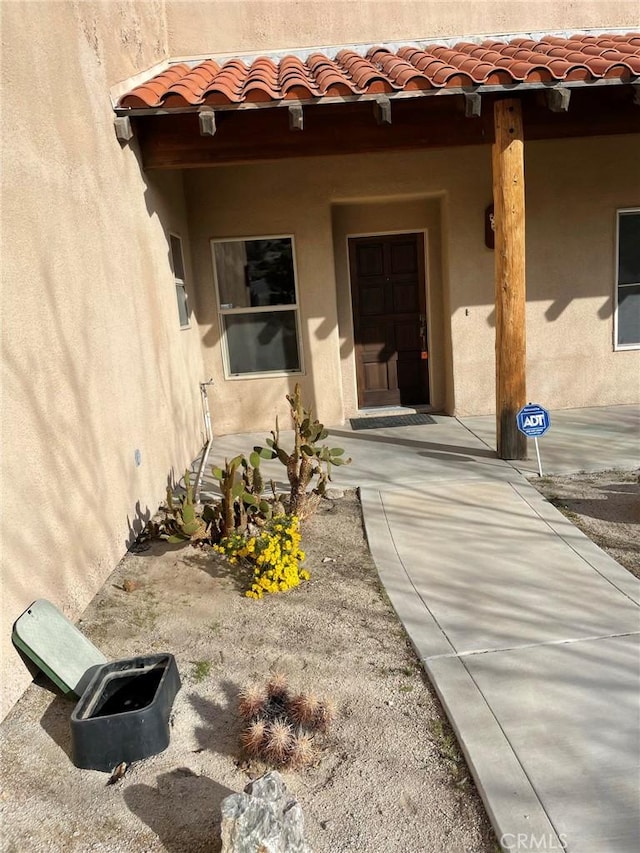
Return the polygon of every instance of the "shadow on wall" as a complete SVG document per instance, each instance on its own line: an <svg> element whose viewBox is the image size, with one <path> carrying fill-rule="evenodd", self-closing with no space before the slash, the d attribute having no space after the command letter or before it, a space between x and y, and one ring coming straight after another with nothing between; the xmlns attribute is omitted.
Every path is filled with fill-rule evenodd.
<svg viewBox="0 0 640 853"><path fill-rule="evenodd" d="M578 139L526 151L527 196L526 217L526 269L528 302L550 302L543 314L547 322L557 321L576 299L603 299L593 318L608 320L613 316L612 280L610 268L615 236L611 230L610 206L603 206L587 188L592 185L585 177L585 170L597 182L603 180L597 174L604 154L593 152L594 140L583 146ZM459 276L476 282L476 288L452 288L451 314L470 306L494 305L494 251L484 246L483 211L479 199L475 208L469 206L464 212L470 234L474 235L471 253L457 257ZM485 319L488 326L495 327L495 310ZM608 140L601 145L614 146L616 142ZM456 252L455 235L450 250ZM490 201L491 191L489 187L486 202ZM491 166L487 165L487 175L491 176Z"/></svg>
<svg viewBox="0 0 640 853"><path fill-rule="evenodd" d="M223 235L214 231L223 228L217 218L207 231L197 219L197 206L200 196L194 193L187 180L187 201L194 216L192 250L193 269L195 273L196 309L202 332L201 344L207 372L223 382L226 400L229 408L241 398L244 428L253 421L262 429L271 429L277 412L284 428L289 426L285 394L293 393L296 382L300 383L305 404L317 414L319 401L327 398L327 390L322 388L312 353L319 343L336 334L337 328L332 303L335 298L331 259L333 255L331 232L315 234L313 238L314 251L320 252L327 269L326 300L319 299L317 290L310 292L309 278L318 272L309 268L309 236L304 230L309 225L290 219L282 229L267 225L260 229L255 223L240 232L237 225ZM303 372L289 375L274 372L273 377L265 374L256 379L249 373L240 377L240 384L234 387L235 375L229 383L223 378L222 351L224 344L218 308L211 239L228 238L229 242L260 240L266 232L273 237L294 233L295 264L297 285L299 336ZM221 250L216 264L223 270L231 270L228 283L229 304L235 304L238 294L237 265L231 255ZM278 341L266 318L263 327L254 326L253 334L267 352L270 344ZM328 363L326 346L322 358L325 368ZM234 418L226 417L227 423Z"/></svg>
<svg viewBox="0 0 640 853"><path fill-rule="evenodd" d="M144 171L142 164L142 157L136 137L130 143L140 171L140 176L144 184L143 197L149 220L157 219L164 232L166 268L172 278L175 274L170 235L174 234L180 238L180 245L184 270L184 280L189 314L190 326L185 328L185 333L200 334L199 326L203 324L203 318L206 314L201 288L197 286L198 279L194 262L182 172L178 169L149 173ZM202 376L193 376L193 382L197 383L205 379L203 367ZM199 346L201 351L204 341L200 341ZM163 223L171 223L170 228ZM176 311L178 311L176 295Z"/></svg>
<svg viewBox="0 0 640 853"><path fill-rule="evenodd" d="M573 297L569 294L561 298L555 299L549 307L545 310L544 315L547 321L550 322L557 320L573 301ZM603 303L596 313L598 318L602 320L607 320L611 318L613 314L613 301L611 297L606 297ZM489 327L495 328L496 312L494 307L486 318L486 322Z"/></svg>
<svg viewBox="0 0 640 853"><path fill-rule="evenodd" d="M141 323L139 313L152 311L152 290L132 300L124 315L121 302L123 260L90 248L89 258L102 265L91 270L93 286L68 288L68 275L88 282L88 270L79 268L84 258L75 257L73 240L57 248L55 258L42 254L32 276L39 284L37 295L37 327L31 329L32 339L23 333L4 337L2 346L4 399L14 401L13 422L21 425L15 437L15 455L4 454L5 482L15 497L8 499L3 542L5 573L3 580L8 618L14 619L34 598L46 596L63 608L77 609L85 605L152 515L150 509L139 498L128 515L126 501L153 487L153 448L158 439L148 435L149 425L157 416L159 428L173 444L163 456L176 457L177 445L194 432L189 410L178 409L175 422L169 423L167 412L175 395L170 374L162 378L163 364L169 360L165 334L152 329L153 342L147 340L150 323L148 315ZM112 321L120 316L131 329L140 329L140 335L130 334L122 351L123 330L112 336ZM132 448L139 446L148 469L138 473ZM27 490L31 506L28 513L19 508L19 495ZM112 290L99 291L99 282L114 282ZM140 258L132 269L134 280L140 272ZM161 362L150 353L154 348L165 356ZM108 230L108 223L96 222L95 228ZM12 499L15 503L16 516L10 514Z"/></svg>
<svg viewBox="0 0 640 853"><path fill-rule="evenodd" d="M39 576L33 570L40 565L49 590L55 585L62 596L72 595L87 566L96 562L96 543L113 539L107 488L110 479L127 482L130 477L122 451L114 453L109 446L116 425L111 420L109 434L104 424L102 391L82 369L83 364L88 372L96 354L85 329L80 327L72 345L61 317L69 311L56 303L56 286L43 260L40 271L41 328L48 328L48 339L41 350L29 349L15 350L7 336L3 343L4 388L7 396L20 401L22 422L36 440L28 459L7 461L19 479L13 481L17 491L28 484L34 501L33 521L37 521L37 529L31 537L26 526L7 525L3 544L9 564L14 570L9 578L5 578L5 589L21 601L37 597ZM87 309L87 318L91 316L90 307L86 304L73 308L79 318ZM45 351L56 367L49 371ZM43 553L49 556L50 565L43 564ZM109 468L109 481L104 475Z"/></svg>
<svg viewBox="0 0 640 853"><path fill-rule="evenodd" d="M555 299L549 307L545 310L544 315L547 321L550 322L557 320L573 301L573 297L569 294L559 299ZM606 297L603 303L596 313L599 320L607 320L611 318L613 314L613 302L611 297ZM494 307L486 318L486 322L489 327L495 328L496 312Z"/></svg>
<svg viewBox="0 0 640 853"><path fill-rule="evenodd" d="M142 509L140 502L137 501L135 507L135 513L132 519L127 514L127 522L129 530L129 534L125 542L126 549L129 549L136 541L152 517L152 511L148 508ZM172 478L172 474L168 479L170 484Z"/></svg>

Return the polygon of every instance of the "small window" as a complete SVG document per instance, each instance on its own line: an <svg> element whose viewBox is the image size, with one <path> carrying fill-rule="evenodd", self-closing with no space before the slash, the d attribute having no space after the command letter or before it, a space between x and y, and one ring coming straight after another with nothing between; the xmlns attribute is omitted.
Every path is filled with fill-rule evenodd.
<svg viewBox="0 0 640 853"><path fill-rule="evenodd" d="M179 319L181 328L187 328L190 324L190 313L187 299L185 279L184 263L181 238L171 233L170 238L172 265L176 289Z"/></svg>
<svg viewBox="0 0 640 853"><path fill-rule="evenodd" d="M617 267L617 280L616 343L618 348L635 348L640 346L640 210L624 210L618 212Z"/></svg>
<svg viewBox="0 0 640 853"><path fill-rule="evenodd" d="M301 366L298 329L298 313L293 241L291 236L241 240L212 241L213 259L225 349L226 368L229 376L252 374L301 372Z"/></svg>

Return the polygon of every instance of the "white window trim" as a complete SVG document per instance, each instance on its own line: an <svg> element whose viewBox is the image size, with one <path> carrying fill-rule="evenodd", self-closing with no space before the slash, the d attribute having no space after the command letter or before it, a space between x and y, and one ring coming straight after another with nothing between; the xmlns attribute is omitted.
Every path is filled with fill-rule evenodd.
<svg viewBox="0 0 640 853"><path fill-rule="evenodd" d="M618 304L619 288L626 286L635 286L636 283L626 285L619 285L618 279L619 269L619 234L620 214L633 213L640 214L640 207L632 207L630 208L621 208L616 210L615 240L614 275L614 324L613 335L614 351L627 351L640 350L640 343L622 344L618 344Z"/></svg>
<svg viewBox="0 0 640 853"><path fill-rule="evenodd" d="M298 282L297 257L295 239L294 234L267 235L211 238L210 242L214 287L218 317L224 375L225 380L235 381L296 376L305 374L304 361L304 349L301 331L301 321L300 317L301 309ZM295 302L287 305L267 306L258 306L246 308L221 308L221 302L215 255L215 245L219 243L255 241L256 240L289 239L291 242L294 279L294 288ZM259 313L269 313L278 311L293 311L295 315L295 324L298 350L299 370L285 370L253 372L240 374L232 373L230 369L226 329L223 316L236 314Z"/></svg>
<svg viewBox="0 0 640 853"><path fill-rule="evenodd" d="M191 328L191 313L189 305L189 301L186 284L186 280L178 277L174 268L173 257L173 250L171 244L171 237L176 238L179 242L183 270L186 276L185 258L183 248L183 241L181 236L175 232L169 231L169 249L171 260L171 264L176 292L179 286L183 288L185 297L185 303L187 311L187 323L182 325L179 308L178 311L179 327L182 331Z"/></svg>

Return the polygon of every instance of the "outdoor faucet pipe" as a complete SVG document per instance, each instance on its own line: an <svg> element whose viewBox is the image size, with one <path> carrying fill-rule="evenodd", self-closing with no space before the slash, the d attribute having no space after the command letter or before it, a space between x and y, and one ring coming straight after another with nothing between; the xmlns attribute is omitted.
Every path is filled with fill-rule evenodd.
<svg viewBox="0 0 640 853"><path fill-rule="evenodd" d="M211 377L208 381L200 383L201 400L202 404L205 429L206 443L202 452L201 459L196 478L194 494L196 504L200 503L200 496L202 480L204 471L208 458L212 441L212 435L210 411L208 403L208 386L213 385L214 381Z"/></svg>

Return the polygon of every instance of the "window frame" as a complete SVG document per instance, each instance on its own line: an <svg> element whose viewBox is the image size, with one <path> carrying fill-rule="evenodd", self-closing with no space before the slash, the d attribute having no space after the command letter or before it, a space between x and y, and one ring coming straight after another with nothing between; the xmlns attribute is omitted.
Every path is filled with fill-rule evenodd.
<svg viewBox="0 0 640 853"><path fill-rule="evenodd" d="M305 374L304 363L304 349L302 339L300 313L301 312L295 238L293 234L273 234L253 236L210 238L212 268L221 344L224 375L225 380L236 381L266 378L288 377ZM289 239L291 243L295 302L288 304L233 308L222 308L215 253L215 245L221 243L260 241L261 240ZM259 371L247 373L231 373L227 333L224 317L230 315L243 315L275 312L293 312L295 316L295 324L299 366L296 370Z"/></svg>
<svg viewBox="0 0 640 853"><path fill-rule="evenodd" d="M630 207L616 209L614 272L614 326L613 330L614 346L614 351L631 351L640 349L640 342L623 344L619 343L618 336L618 327L619 295L621 287L640 286L640 281L620 285L619 280L620 250L620 221L621 215L632 213L640 216L640 207Z"/></svg>
<svg viewBox="0 0 640 853"><path fill-rule="evenodd" d="M186 284L186 270L182 236L173 231L169 231L169 251L177 301L178 301L178 312L179 326L180 330L185 330L191 328L191 312ZM180 278L176 273L171 238L175 238L179 243L184 278ZM186 308L187 320L186 324L183 325L180 310L180 303L178 291L181 287L184 295L184 304Z"/></svg>

